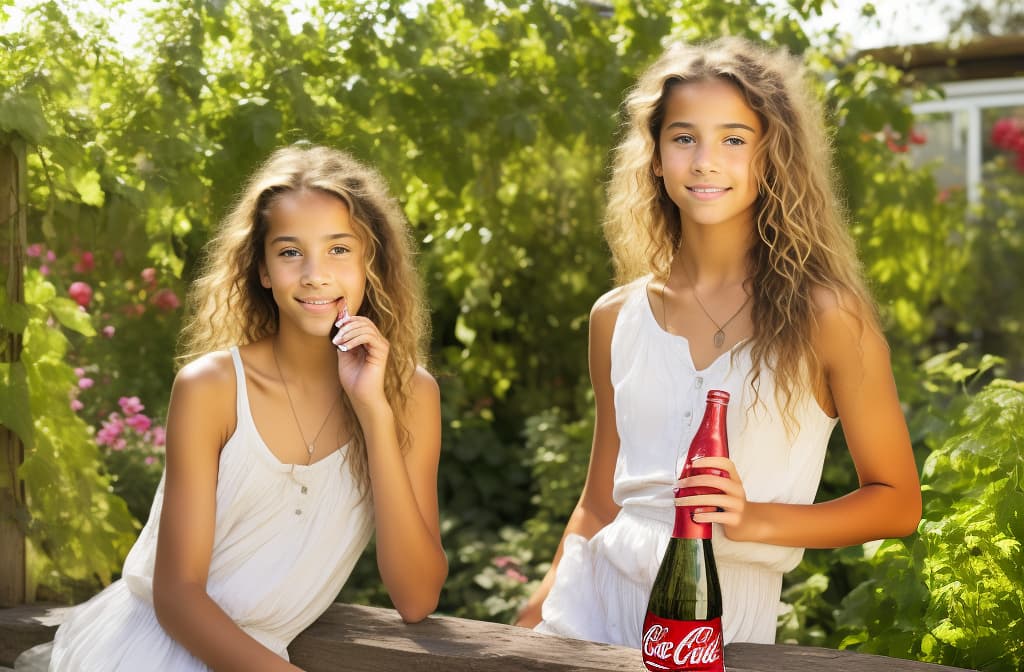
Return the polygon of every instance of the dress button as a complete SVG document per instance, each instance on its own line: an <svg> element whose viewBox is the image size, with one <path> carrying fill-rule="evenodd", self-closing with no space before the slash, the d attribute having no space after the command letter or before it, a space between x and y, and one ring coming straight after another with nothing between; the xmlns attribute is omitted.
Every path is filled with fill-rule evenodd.
<svg viewBox="0 0 1024 672"><path fill-rule="evenodd" d="M703 377L696 377L696 387L699 388L702 386L703 382Z"/></svg>
<svg viewBox="0 0 1024 672"><path fill-rule="evenodd" d="M303 494L307 494L308 490L306 486L302 486L300 491L302 495Z"/></svg>
<svg viewBox="0 0 1024 672"><path fill-rule="evenodd" d="M684 417L686 418L690 418L692 415L691 411L687 411L684 413Z"/></svg>
<svg viewBox="0 0 1024 672"><path fill-rule="evenodd" d="M296 514L294 515L300 515L302 514L302 510L300 509L295 509L294 513Z"/></svg>

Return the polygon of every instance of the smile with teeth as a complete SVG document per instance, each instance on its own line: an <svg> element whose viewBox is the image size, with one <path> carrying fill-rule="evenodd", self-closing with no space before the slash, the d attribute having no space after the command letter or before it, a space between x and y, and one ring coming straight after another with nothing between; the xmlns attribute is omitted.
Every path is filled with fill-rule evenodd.
<svg viewBox="0 0 1024 672"><path fill-rule="evenodd" d="M726 188L710 187L688 187L689 190L696 193L718 193L723 192L727 190Z"/></svg>
<svg viewBox="0 0 1024 672"><path fill-rule="evenodd" d="M299 302L310 305L326 305L334 303L336 299L297 299Z"/></svg>

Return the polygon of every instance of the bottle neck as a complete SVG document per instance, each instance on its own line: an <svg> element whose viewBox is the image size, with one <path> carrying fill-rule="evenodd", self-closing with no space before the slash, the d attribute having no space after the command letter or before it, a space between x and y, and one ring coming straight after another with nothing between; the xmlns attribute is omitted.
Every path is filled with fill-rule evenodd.
<svg viewBox="0 0 1024 672"><path fill-rule="evenodd" d="M672 538L687 539L711 539L712 535L712 525L709 523L697 523L692 520L692 507L675 506L675 522L672 534Z"/></svg>
<svg viewBox="0 0 1024 672"><path fill-rule="evenodd" d="M688 454L687 467L695 458L711 456L728 457L728 445L726 429L726 404L710 400L707 403L700 427L695 435Z"/></svg>
<svg viewBox="0 0 1024 672"><path fill-rule="evenodd" d="M702 457L729 457L726 423L727 400L712 399L710 393L701 423L690 445L680 478L701 474L728 476L728 474L718 469L694 467L693 462ZM690 539L711 539L711 523L695 523L692 518L692 507L677 507L675 513L675 524L672 537ZM675 496L686 496L712 494L721 491L705 487L690 487L677 490Z"/></svg>

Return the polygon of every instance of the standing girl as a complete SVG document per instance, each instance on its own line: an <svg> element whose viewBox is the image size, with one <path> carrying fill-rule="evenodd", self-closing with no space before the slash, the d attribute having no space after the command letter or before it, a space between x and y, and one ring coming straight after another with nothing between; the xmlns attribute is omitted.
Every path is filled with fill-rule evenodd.
<svg viewBox="0 0 1024 672"><path fill-rule="evenodd" d="M722 493L681 498L677 504L718 508L694 515L695 521L713 523L713 543L723 594L725 641L774 642L783 573L798 565L803 547L830 548L912 533L920 517L921 501L916 469L883 338L834 194L827 139L817 104L803 87L798 62L782 53L768 53L740 39L723 39L703 47L674 45L643 74L625 102L629 126L616 154L605 230L622 285L596 301L590 321L590 367L596 402L596 424L588 477L548 574L521 614L519 623L547 633L638 647L649 593L672 528L675 486L711 486ZM699 465L727 470L729 477L697 476L676 482L689 445L700 423L708 388L731 393L728 432L732 459L706 458ZM833 501L814 504L829 435L840 421L860 481L856 491Z"/></svg>
<svg viewBox="0 0 1024 672"><path fill-rule="evenodd" d="M168 411L166 469L147 524L125 562L123 578L74 611L56 634L50 670L298 670L288 662L287 645L333 602L375 528L379 574L403 620L420 621L434 609L448 569L439 534L436 480L440 441L439 392L434 379L417 364L426 322L405 221L377 174L341 152L321 147L292 147L276 151L256 174L209 247L204 274L196 283L184 337L186 365L176 375Z"/></svg>

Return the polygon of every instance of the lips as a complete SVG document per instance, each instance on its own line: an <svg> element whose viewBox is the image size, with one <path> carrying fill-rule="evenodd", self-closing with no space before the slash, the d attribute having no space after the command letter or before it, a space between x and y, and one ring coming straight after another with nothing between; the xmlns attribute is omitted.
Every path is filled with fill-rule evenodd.
<svg viewBox="0 0 1024 672"><path fill-rule="evenodd" d="M728 192L731 188L708 185L695 185L686 187L687 191L698 201L710 201L721 197Z"/></svg>
<svg viewBox="0 0 1024 672"><path fill-rule="evenodd" d="M329 305L334 303L339 299L335 298L296 298L297 301L306 305L313 305L317 306L324 305Z"/></svg>

